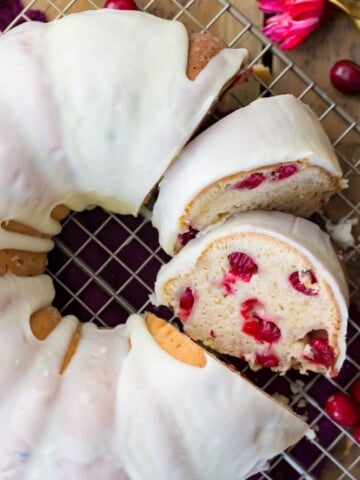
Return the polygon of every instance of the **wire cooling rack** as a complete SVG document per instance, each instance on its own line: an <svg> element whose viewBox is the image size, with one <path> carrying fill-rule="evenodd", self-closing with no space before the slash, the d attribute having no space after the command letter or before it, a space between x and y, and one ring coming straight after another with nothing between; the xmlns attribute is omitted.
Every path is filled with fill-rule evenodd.
<svg viewBox="0 0 360 480"><path fill-rule="evenodd" d="M153 309L149 301L157 271L168 258L158 245L157 236L149 221L151 214L149 209L144 208L140 217L119 216L96 209L72 215L64 222L63 231L56 240L57 247L49 256L49 273L53 277L57 291L55 302L62 312L75 314L83 321L93 321L101 325L111 327L125 320L131 312ZM190 31L208 31L222 37L227 44L234 47L245 46L250 50L251 60L249 67L257 63L277 65L269 82L252 75L246 85L238 85L222 99L215 112L217 117L246 104L257 97L290 92L312 107L323 124L336 150L350 188L337 195L316 219L323 227L328 220L336 224L340 219L360 221L360 126L282 52L271 44L253 24L230 2L219 0L197 1L157 0L138 0L138 5L144 10L164 17L182 21ZM264 370L255 373L250 371L244 363L236 362L237 367L251 380L271 394L287 400L293 409L305 418L316 433L316 440L305 439L272 461L269 471L257 475L252 479L289 480L360 480L360 450L353 440L351 432L333 423L324 410L324 402L335 390L348 391L351 384L360 374L360 307L359 286L360 248L359 243L360 225L353 225L355 244L342 253L348 269L352 292L346 361L341 373L337 378L329 380L318 374L311 374L305 377L293 372L284 376L275 375ZM8 28L31 18L30 9L41 9L49 20L84 9L94 9L102 6L102 0L24 0L25 8L15 16ZM204 6L205 2L214 13L211 18L206 16ZM159 314L170 316L166 309L158 309Z"/></svg>

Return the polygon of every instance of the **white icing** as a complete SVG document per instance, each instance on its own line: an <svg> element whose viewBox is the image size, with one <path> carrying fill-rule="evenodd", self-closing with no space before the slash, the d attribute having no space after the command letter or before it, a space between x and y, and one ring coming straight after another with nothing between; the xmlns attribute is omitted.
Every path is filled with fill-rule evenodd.
<svg viewBox="0 0 360 480"><path fill-rule="evenodd" d="M234 174L280 163L294 161L305 158L313 165L319 166L340 179L342 172L334 151L320 123L312 111L308 107L291 95L280 95L254 101L249 106L239 109L213 125L188 144L179 157L169 168L160 184L160 192L153 211L153 224L159 231L159 241L165 251L172 254L179 230L179 219L185 212L185 207L205 188L221 179Z"/></svg>
<svg viewBox="0 0 360 480"><path fill-rule="evenodd" d="M76 212L93 203L119 213L137 213L145 198L184 145L208 110L226 81L236 73L247 54L245 49L224 49L210 61L193 82L187 78L188 38L185 28L180 22L167 21L141 12L126 12L107 9L75 14L47 24L31 23L22 25L0 37L0 146L1 190L0 221L7 219L16 220L50 234L58 233L60 226L49 217L53 207L63 202ZM27 249L27 237L10 239L7 248ZM49 250L49 244L36 247L29 250ZM0 244L8 243L0 230Z"/></svg>
<svg viewBox="0 0 360 480"><path fill-rule="evenodd" d="M117 392L122 363L129 351L129 342L124 333L124 325L111 330L99 330L94 324L83 324L80 341L76 352L61 378L61 383L43 435L36 445L35 458L30 463L26 478L30 480L49 478L53 479L64 478L73 478L77 480L96 480L100 478L125 480L129 479L123 468L122 453L118 446L116 424L122 422L122 415L118 408L118 399Z"/></svg>
<svg viewBox="0 0 360 480"><path fill-rule="evenodd" d="M236 233L244 232L259 233L266 233L292 246L304 255L314 266L317 272L326 280L332 291L339 308L341 319L340 331L338 337L339 354L334 367L338 371L345 360L346 348L345 336L347 327L349 295L347 284L341 265L331 245L330 237L315 224L307 220L280 212L253 211L238 214L216 228L194 239L187 245L168 263L160 268L155 285L155 305L167 304L162 286L169 280L187 272L192 268L203 251L215 240Z"/></svg>
<svg viewBox="0 0 360 480"><path fill-rule="evenodd" d="M83 325L80 341L74 356L63 374L59 373L66 352L78 323L75 317L65 317L45 340L39 341L32 334L29 324L30 314L53 301L54 290L49 277L22 278L7 275L0 278L0 327L3 340L0 352L0 423L0 477L15 480L70 480L131 480L167 480L203 478L203 471L208 479L229 478L245 478L249 472L309 432L306 424L244 380L208 356L206 368L191 367L176 360L161 349L150 334L142 317L134 315L124 324L111 330L101 330L91 324ZM204 465L204 454L210 461Z"/></svg>

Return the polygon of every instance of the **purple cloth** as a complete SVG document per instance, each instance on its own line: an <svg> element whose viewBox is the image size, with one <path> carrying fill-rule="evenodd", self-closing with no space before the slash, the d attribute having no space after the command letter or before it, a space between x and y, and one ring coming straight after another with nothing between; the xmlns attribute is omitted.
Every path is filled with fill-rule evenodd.
<svg viewBox="0 0 360 480"><path fill-rule="evenodd" d="M0 0L0 31L4 31L7 26L21 13L24 7L19 0ZM26 11L26 15L30 20L43 22L47 22L46 16L42 11L34 9L30 9ZM26 20L24 18L20 18L14 26L25 22Z"/></svg>

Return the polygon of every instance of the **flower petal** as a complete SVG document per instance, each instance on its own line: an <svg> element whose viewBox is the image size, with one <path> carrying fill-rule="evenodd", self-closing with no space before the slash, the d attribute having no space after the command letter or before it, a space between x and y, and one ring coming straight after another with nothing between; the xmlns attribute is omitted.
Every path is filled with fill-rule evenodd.
<svg viewBox="0 0 360 480"><path fill-rule="evenodd" d="M295 22L289 30L287 34L286 38L280 45L281 50L288 50L296 48L298 45L316 29L320 22L318 18L312 18L314 19L309 19L305 21L299 21Z"/></svg>
<svg viewBox="0 0 360 480"><path fill-rule="evenodd" d="M298 20L306 19L310 17L320 17L323 15L325 7L325 0L286 0L286 10L293 19Z"/></svg>
<svg viewBox="0 0 360 480"><path fill-rule="evenodd" d="M286 8L285 9L286 0L258 0L259 6L259 10L265 13L282 13L284 12Z"/></svg>
<svg viewBox="0 0 360 480"><path fill-rule="evenodd" d="M287 13L275 15L267 19L263 32L268 38L274 42L280 42L280 47L284 50L288 50L296 47L311 33L315 30L320 23L320 19L317 17L313 17L301 20L295 20Z"/></svg>

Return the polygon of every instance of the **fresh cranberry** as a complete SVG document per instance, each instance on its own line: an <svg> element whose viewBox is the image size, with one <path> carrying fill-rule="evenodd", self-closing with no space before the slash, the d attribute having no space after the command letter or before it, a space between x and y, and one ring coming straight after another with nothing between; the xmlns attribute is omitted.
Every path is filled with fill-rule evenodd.
<svg viewBox="0 0 360 480"><path fill-rule="evenodd" d="M356 402L360 404L360 378L358 378L351 386L351 387L350 391L353 398Z"/></svg>
<svg viewBox="0 0 360 480"><path fill-rule="evenodd" d="M177 313L177 315L181 320L186 321L190 315L195 301L195 297L191 288L187 287L183 292L180 297L179 302L179 310Z"/></svg>
<svg viewBox="0 0 360 480"><path fill-rule="evenodd" d="M290 282L294 289L305 295L310 296L314 296L318 295L318 289L311 288L307 285L313 285L317 283L317 280L314 273L310 270L305 272L301 272L296 271L290 274L288 278Z"/></svg>
<svg viewBox="0 0 360 480"><path fill-rule="evenodd" d="M357 424L360 418L359 413L358 407L352 399L348 396L340 392L338 392L329 397L325 405L325 409L328 415L335 421L340 425L344 427L351 427Z"/></svg>
<svg viewBox="0 0 360 480"><path fill-rule="evenodd" d="M360 424L359 426L355 427L353 431L353 436L355 440L359 445L360 443Z"/></svg>
<svg viewBox="0 0 360 480"><path fill-rule="evenodd" d="M234 189L246 189L251 190L258 187L261 183L263 183L266 179L265 175L262 173L254 173L242 180L236 183L231 187Z"/></svg>
<svg viewBox="0 0 360 480"><path fill-rule="evenodd" d="M313 362L317 364L322 365L327 368L331 367L333 365L335 356L333 347L329 343L327 339L319 338L315 338L310 341L311 351L311 356L304 355L304 358Z"/></svg>
<svg viewBox="0 0 360 480"><path fill-rule="evenodd" d="M281 331L274 322L261 318L260 314L263 314L264 308L261 303L257 299L251 298L242 303L240 312L245 320L242 327L243 332L253 337L260 342L272 343L278 341L281 336Z"/></svg>
<svg viewBox="0 0 360 480"><path fill-rule="evenodd" d="M104 8L114 9L121 10L138 10L138 8L134 0L107 0L104 5Z"/></svg>
<svg viewBox="0 0 360 480"><path fill-rule="evenodd" d="M228 260L231 268L230 272L244 282L249 282L254 274L258 273L258 267L251 257L246 254L242 252L234 252L228 255Z"/></svg>
<svg viewBox="0 0 360 480"><path fill-rule="evenodd" d="M278 357L276 355L268 353L269 354L256 354L256 363L264 367L275 367L279 365L280 361Z"/></svg>
<svg viewBox="0 0 360 480"><path fill-rule="evenodd" d="M330 71L330 80L334 87L343 93L353 95L360 94L360 65L350 60L341 60L335 63L332 67Z"/></svg>
<svg viewBox="0 0 360 480"><path fill-rule="evenodd" d="M199 231L191 227L189 227L189 230L185 232L178 235L178 240L181 246L184 246L190 241L194 238L195 238L198 232Z"/></svg>
<svg viewBox="0 0 360 480"><path fill-rule="evenodd" d="M273 181L277 181L282 180L288 178L292 176L296 173L298 172L298 166L295 164L289 164L287 165L283 165L278 168L272 172L271 173L271 180Z"/></svg>

